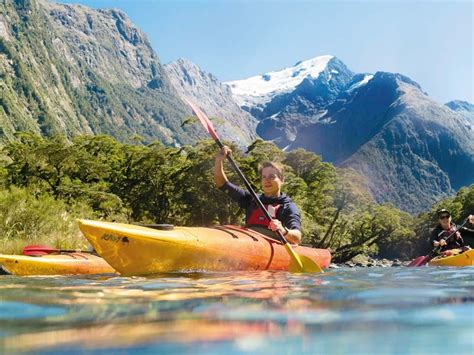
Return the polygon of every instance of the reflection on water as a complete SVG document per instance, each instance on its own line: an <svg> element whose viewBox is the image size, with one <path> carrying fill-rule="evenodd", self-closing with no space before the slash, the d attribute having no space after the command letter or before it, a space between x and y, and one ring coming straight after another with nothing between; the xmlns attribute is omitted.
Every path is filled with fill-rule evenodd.
<svg viewBox="0 0 474 355"><path fill-rule="evenodd" d="M474 354L474 268L427 268L338 269L321 274L297 275L281 272L165 274L147 278L99 277L0 277L0 343L2 351L96 351L113 353L119 350L186 353L268 353L397 354L441 353Z"/></svg>

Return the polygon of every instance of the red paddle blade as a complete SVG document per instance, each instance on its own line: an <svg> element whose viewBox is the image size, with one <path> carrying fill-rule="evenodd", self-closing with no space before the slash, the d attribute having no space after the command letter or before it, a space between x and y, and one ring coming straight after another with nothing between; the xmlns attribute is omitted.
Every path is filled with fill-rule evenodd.
<svg viewBox="0 0 474 355"><path fill-rule="evenodd" d="M37 256L49 254L59 252L59 250L48 246L40 245L28 245L30 246L25 246L22 251L23 255Z"/></svg>
<svg viewBox="0 0 474 355"><path fill-rule="evenodd" d="M428 260L429 256L419 256L408 264L409 267L413 267L422 266L426 264Z"/></svg>
<svg viewBox="0 0 474 355"><path fill-rule="evenodd" d="M191 107L193 111L196 115L201 123L214 140L219 140L219 138L216 132L212 123L206 115L195 105L187 99L185 98L186 103Z"/></svg>

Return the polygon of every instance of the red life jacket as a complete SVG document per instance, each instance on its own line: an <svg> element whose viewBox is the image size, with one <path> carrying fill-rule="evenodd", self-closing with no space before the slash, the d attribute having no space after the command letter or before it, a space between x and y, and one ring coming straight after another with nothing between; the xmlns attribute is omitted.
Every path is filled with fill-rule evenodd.
<svg viewBox="0 0 474 355"><path fill-rule="evenodd" d="M261 209L256 206L253 210L251 214L247 221L246 225L249 226L259 226L268 227L269 223L269 222L265 216ZM275 219L277 214L277 212L281 205L279 204L265 204L264 206L265 208L273 219Z"/></svg>

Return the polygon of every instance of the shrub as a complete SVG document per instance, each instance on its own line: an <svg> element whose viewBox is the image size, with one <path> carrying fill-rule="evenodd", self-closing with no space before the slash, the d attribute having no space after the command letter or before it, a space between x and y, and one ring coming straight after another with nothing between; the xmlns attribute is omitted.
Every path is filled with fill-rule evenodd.
<svg viewBox="0 0 474 355"><path fill-rule="evenodd" d="M92 210L84 204L77 203L69 205L46 194L36 196L27 189L15 187L5 190L0 190L0 253L19 253L24 246L30 244L44 244L58 248L68 249L73 248L87 248L87 242L79 230L75 218L95 218Z"/></svg>

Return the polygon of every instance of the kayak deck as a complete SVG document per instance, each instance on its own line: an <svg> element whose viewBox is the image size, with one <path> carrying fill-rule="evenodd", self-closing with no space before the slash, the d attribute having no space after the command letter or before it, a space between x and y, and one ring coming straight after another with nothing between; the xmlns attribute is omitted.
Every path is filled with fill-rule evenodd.
<svg viewBox="0 0 474 355"><path fill-rule="evenodd" d="M116 272L103 258L89 253L77 252L69 252L71 253L51 254L40 256L12 255L4 255L0 254L0 264L3 270L10 274L20 276L58 275L104 274L115 274Z"/></svg>
<svg viewBox="0 0 474 355"><path fill-rule="evenodd" d="M85 220L79 220L79 227L96 251L112 266L123 275L143 275L177 271L219 271L288 270L290 262L290 256L281 243L249 229L235 226L219 226L214 228L200 227L176 227L170 230L159 230L135 225ZM329 265L331 257L329 250L295 246L294 250L299 254L307 256L324 268Z"/></svg>

